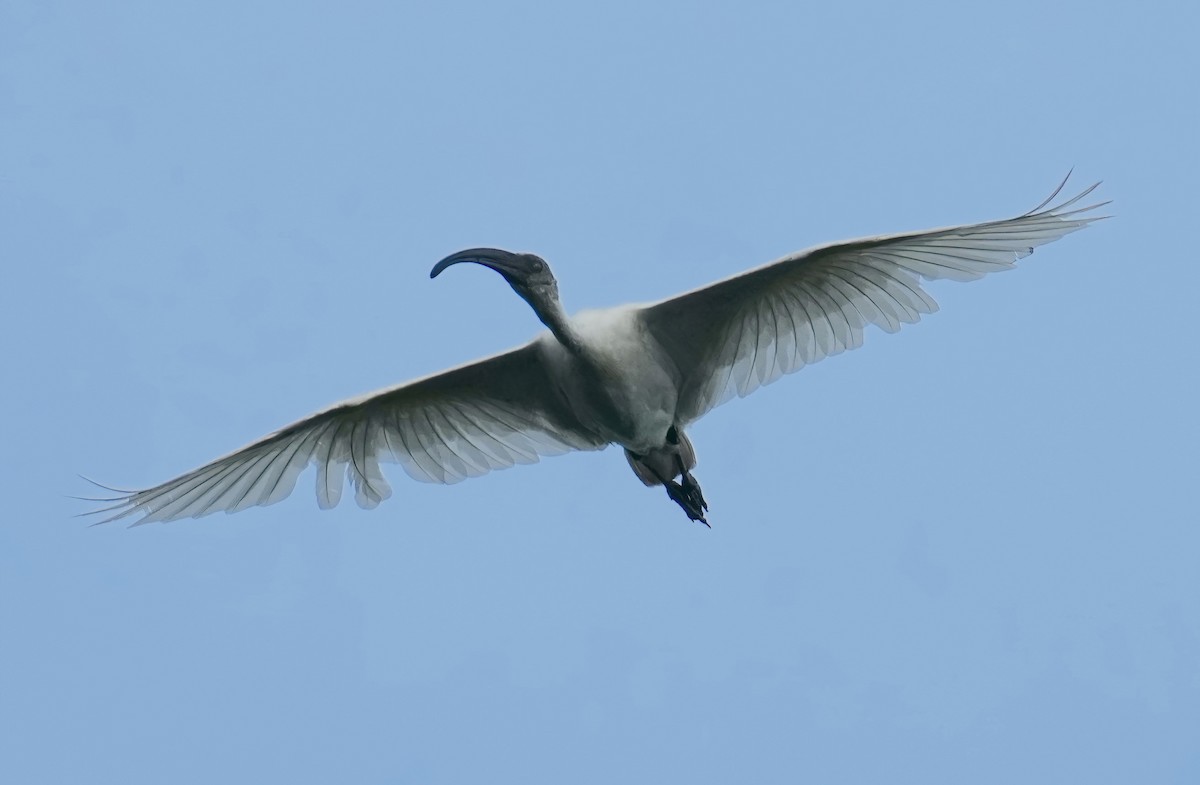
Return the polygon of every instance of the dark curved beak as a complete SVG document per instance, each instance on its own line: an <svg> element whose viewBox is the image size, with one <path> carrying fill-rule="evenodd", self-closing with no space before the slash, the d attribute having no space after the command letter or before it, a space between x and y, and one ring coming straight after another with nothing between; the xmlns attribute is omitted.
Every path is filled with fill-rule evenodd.
<svg viewBox="0 0 1200 785"><path fill-rule="evenodd" d="M496 271L507 278L519 276L523 269L520 264L520 256L511 252L500 249L490 248L475 248L461 251L446 257L437 263L430 272L430 278L435 278L448 267L461 262L469 262L481 264Z"/></svg>

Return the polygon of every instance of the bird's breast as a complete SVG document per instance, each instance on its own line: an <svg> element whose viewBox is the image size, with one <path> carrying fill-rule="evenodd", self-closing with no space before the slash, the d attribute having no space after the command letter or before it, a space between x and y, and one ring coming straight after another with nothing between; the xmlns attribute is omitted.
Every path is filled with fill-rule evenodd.
<svg viewBox="0 0 1200 785"><path fill-rule="evenodd" d="M678 396L677 387L656 343L646 334L632 310L613 309L581 313L571 320L583 351L572 353L548 335L544 342L548 361L565 400L581 423L601 438L639 453L663 446L668 429L674 424Z"/></svg>

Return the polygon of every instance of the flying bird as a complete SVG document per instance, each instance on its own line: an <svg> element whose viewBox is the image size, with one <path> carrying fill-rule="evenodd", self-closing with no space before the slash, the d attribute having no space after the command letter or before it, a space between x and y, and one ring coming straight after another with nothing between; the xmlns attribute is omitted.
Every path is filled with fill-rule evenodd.
<svg viewBox="0 0 1200 785"><path fill-rule="evenodd" d="M692 471L698 458L685 429L716 406L820 360L861 345L867 324L893 332L938 308L920 285L922 279L974 280L1010 267L1037 248L1104 218L1092 212L1108 202L1078 206L1099 184L1055 205L1066 179L1048 199L1026 214L1003 220L859 239L815 247L660 302L566 314L551 267L538 255L478 247L449 255L432 267L431 279L455 264L470 262L495 270L526 303L548 329L524 346L404 384L341 402L160 485L100 500L105 522L137 516L134 526L276 503L289 495L306 466L316 467L316 496L322 510L338 504L348 476L360 507L373 508L392 494L379 462L399 462L415 480L448 484L550 455L619 445L635 475L647 486L661 486L691 520L705 523L708 504Z"/></svg>

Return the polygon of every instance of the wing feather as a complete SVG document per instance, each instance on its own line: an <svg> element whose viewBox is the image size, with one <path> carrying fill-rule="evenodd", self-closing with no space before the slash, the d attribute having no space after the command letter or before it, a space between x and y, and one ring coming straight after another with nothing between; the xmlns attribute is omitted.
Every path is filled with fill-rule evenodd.
<svg viewBox="0 0 1200 785"><path fill-rule="evenodd" d="M1033 211L1010 219L862 239L812 248L731 278L640 309L642 322L673 362L682 381L678 417L686 424L735 395L742 396L808 364L862 345L866 326L873 324L890 333L937 310L937 304L921 285L921 280L946 279L968 282L1011 267L1039 247L1104 218L1094 212L1108 202L1078 206L1099 183L1054 206L1066 180Z"/></svg>
<svg viewBox="0 0 1200 785"><path fill-rule="evenodd" d="M393 493L382 471L380 461L399 462L409 475L425 482L450 483L574 449L600 449L606 444L581 426L548 377L537 341L520 348L407 384L338 404L286 427L243 448L157 486L113 497L110 505L94 512L106 515L103 522L137 517L133 525L235 511L280 501L293 491L299 476L308 465L316 465L316 498L322 510L338 505L343 492L343 478L349 478L359 506L372 509Z"/></svg>

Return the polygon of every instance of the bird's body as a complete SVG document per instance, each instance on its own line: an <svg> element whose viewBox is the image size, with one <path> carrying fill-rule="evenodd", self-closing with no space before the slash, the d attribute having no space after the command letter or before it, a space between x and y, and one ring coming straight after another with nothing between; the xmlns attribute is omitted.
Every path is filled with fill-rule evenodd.
<svg viewBox="0 0 1200 785"><path fill-rule="evenodd" d="M560 387L561 396L583 428L600 443L621 445L635 474L648 486L663 485L691 519L705 522L706 504L690 471L696 464L695 453L681 423L678 392L684 379L669 354L659 343L642 316L642 308L627 306L582 312L568 322L571 337L566 341L552 332L539 337L537 344L552 378ZM677 475L683 478L682 486L672 482Z"/></svg>
<svg viewBox="0 0 1200 785"><path fill-rule="evenodd" d="M305 466L317 466L317 498L323 509L337 504L347 475L361 507L373 507L392 493L379 467L380 460L396 460L416 479L446 483L566 451L621 445L635 474L647 485L661 485L692 520L705 521L707 504L691 472L697 457L684 429L715 406L823 358L860 345L868 323L892 332L937 307L919 285L920 278L970 280L1011 267L1018 258L1097 219L1085 214L1101 205L1070 209L1094 187L1049 209L1058 191L1032 211L1012 219L850 241L814 248L658 303L587 311L568 318L559 299L557 282L542 258L485 247L447 256L432 269L431 278L458 262L476 262L499 272L549 329L524 347L333 406L162 485L109 498L108 521L141 513L138 523L173 520L273 503L289 495Z"/></svg>
<svg viewBox="0 0 1200 785"><path fill-rule="evenodd" d="M582 425L600 441L619 445L636 452L649 451L663 444L667 430L675 424L678 378L670 371L670 360L645 328L634 308L619 307L610 309L583 311L570 320L580 347L573 352L548 333L539 336L537 344L553 378Z"/></svg>

